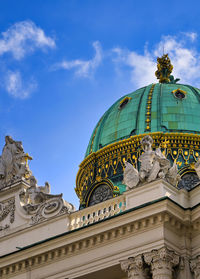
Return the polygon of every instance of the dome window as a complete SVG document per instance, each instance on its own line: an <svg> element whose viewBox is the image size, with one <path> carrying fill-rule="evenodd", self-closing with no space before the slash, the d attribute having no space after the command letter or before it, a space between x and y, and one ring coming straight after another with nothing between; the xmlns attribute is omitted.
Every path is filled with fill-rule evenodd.
<svg viewBox="0 0 200 279"><path fill-rule="evenodd" d="M128 103L131 99L131 97L126 97L120 101L119 109L123 109Z"/></svg>
<svg viewBox="0 0 200 279"><path fill-rule="evenodd" d="M180 99L178 100L183 100L186 96L187 92L180 89L175 89L177 90L173 90L172 92L175 98Z"/></svg>

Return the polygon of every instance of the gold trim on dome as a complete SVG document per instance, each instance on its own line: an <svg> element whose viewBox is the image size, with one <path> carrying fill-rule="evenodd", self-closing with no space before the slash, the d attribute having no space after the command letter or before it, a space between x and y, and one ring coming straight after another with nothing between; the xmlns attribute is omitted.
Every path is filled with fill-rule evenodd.
<svg viewBox="0 0 200 279"><path fill-rule="evenodd" d="M178 98L176 95L177 92L180 92L184 94L184 97L183 98L186 96L187 92L179 88L177 89L176 89L171 92L177 100Z"/></svg>
<svg viewBox="0 0 200 279"><path fill-rule="evenodd" d="M151 110L152 98L153 92L155 85L154 83L153 85L152 85L147 98L146 113L146 121L145 119L146 124L145 124L146 126L145 131L150 131L151 129Z"/></svg>
<svg viewBox="0 0 200 279"><path fill-rule="evenodd" d="M130 101L132 98L127 96L120 101L120 105L122 105L126 100Z"/></svg>
<svg viewBox="0 0 200 279"><path fill-rule="evenodd" d="M109 172L117 176L119 168L124 169L124 160L128 161L136 167L137 167L137 161L142 151L140 142L145 134L138 135L132 136L130 138L119 141L106 146L96 152L94 152L87 156L81 164L76 178L76 186L75 190L80 200L83 200L83 196L88 190L91 186L96 180L96 175L98 180L103 179L110 177ZM196 162L200 155L200 135L195 134L183 133L170 133L157 132L153 133L148 133L152 137L154 141L153 148L161 147L162 152L164 152L167 157L174 161L176 160L179 166L182 167L191 163L191 157L194 162Z"/></svg>

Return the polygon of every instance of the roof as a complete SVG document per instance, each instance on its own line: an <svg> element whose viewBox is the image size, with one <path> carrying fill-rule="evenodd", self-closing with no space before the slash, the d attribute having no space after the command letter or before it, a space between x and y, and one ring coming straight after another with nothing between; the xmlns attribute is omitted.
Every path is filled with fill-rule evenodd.
<svg viewBox="0 0 200 279"><path fill-rule="evenodd" d="M151 84L124 96L118 100L106 111L97 124L92 134L86 153L86 157L91 153L97 151L103 147L115 142L128 138L133 135L137 135L149 132L164 132L191 133L200 134L200 127L199 123L200 115L200 90L189 85L170 83L158 83L154 84Z"/></svg>

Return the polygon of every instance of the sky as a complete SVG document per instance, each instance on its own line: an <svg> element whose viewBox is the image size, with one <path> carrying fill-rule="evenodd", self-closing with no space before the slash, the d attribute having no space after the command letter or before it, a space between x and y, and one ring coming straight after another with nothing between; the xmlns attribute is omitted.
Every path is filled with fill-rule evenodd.
<svg viewBox="0 0 200 279"><path fill-rule="evenodd" d="M38 181L38 185L43 185L47 180L51 185L51 193L56 194L63 193L64 199L74 204L78 208L79 202L74 190L77 171L79 165L83 160L90 137L96 124L105 111L119 98L139 88L157 81L154 73L156 69L156 57L168 52L175 70L173 72L175 78L181 78L180 82L200 87L200 26L199 13L200 5L199 1L166 1L100 0L0 0L0 124L0 150L4 145L4 136L11 135L14 139L23 141L24 151L29 153L33 158L30 164L30 168Z"/></svg>

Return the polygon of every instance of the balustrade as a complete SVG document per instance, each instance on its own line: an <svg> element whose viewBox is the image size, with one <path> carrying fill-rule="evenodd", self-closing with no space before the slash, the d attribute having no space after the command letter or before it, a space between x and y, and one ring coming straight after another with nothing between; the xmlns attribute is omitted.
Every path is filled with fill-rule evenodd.
<svg viewBox="0 0 200 279"><path fill-rule="evenodd" d="M104 202L86 208L75 212L70 214L70 230L72 230L83 227L88 225L102 220L107 218L118 214L126 209L126 200L125 195L121 195L121 196L111 199L108 200Z"/></svg>

